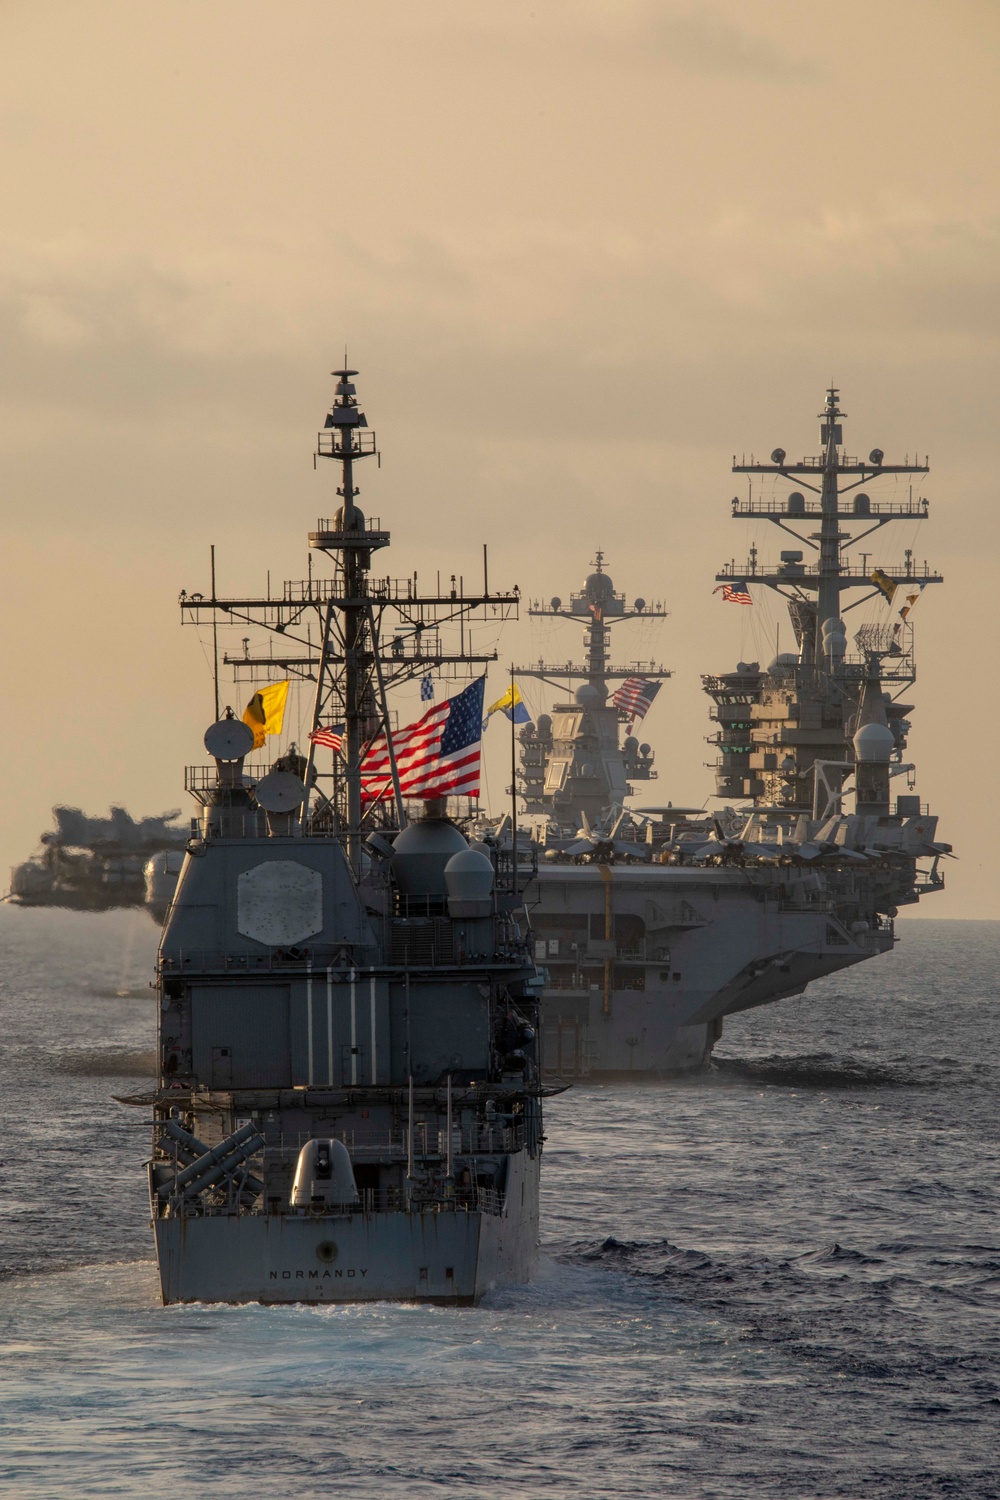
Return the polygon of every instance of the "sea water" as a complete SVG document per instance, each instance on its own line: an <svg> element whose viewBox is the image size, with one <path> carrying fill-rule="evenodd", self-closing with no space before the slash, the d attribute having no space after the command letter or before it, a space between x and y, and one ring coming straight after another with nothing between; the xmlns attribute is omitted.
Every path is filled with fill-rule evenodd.
<svg viewBox="0 0 1000 1500"><path fill-rule="evenodd" d="M998 1181L1000 923L902 921L897 952L817 984L803 997L728 1020L712 1072L662 1086L578 1086L547 1104L541 1271L533 1285L499 1291L473 1310L388 1305L278 1308L158 1305L144 1185L148 1111L114 1101L149 1088L154 1012L149 986L155 930L140 912L94 916L0 909L3 1074L0 1491L8 1496L417 1497L721 1497L851 1498L994 1497L1000 1492L1000 1233Z"/></svg>

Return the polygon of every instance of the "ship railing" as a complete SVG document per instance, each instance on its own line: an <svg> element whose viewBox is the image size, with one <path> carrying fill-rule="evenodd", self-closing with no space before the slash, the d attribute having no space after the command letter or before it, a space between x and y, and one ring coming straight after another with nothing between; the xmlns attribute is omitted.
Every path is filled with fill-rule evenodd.
<svg viewBox="0 0 1000 1500"><path fill-rule="evenodd" d="M302 1218L332 1215L364 1215L409 1212L434 1213L464 1213L477 1212L497 1216L503 1216L505 1205L504 1195L496 1189L481 1186L467 1187L456 1184L439 1183L416 1186L408 1192L405 1187L378 1189L360 1189L357 1199L341 1202L320 1202L308 1207L293 1207L284 1196L261 1196L251 1205L233 1202L211 1202L202 1198L172 1205L170 1215L180 1217L260 1217L266 1214Z"/></svg>
<svg viewBox="0 0 1000 1500"><path fill-rule="evenodd" d="M716 575L718 579L732 579L753 582L772 577L785 577L775 569L753 566L748 564L738 565L732 561L721 567ZM925 561L922 567L911 565L901 573L894 569L890 570L889 576L899 582L928 580L941 581ZM837 570L839 577L870 581L871 568L858 564L842 563ZM790 576L815 578L819 575L820 567L819 563L802 566L801 570Z"/></svg>
<svg viewBox="0 0 1000 1500"><path fill-rule="evenodd" d="M557 993L567 996L574 996L581 997L587 995L591 989L599 989L600 985L596 979L592 983L587 976L577 975L569 977L559 975L550 970L550 976L545 987L546 993Z"/></svg>
<svg viewBox="0 0 1000 1500"><path fill-rule="evenodd" d="M374 456L377 452L376 435L373 430L362 427L356 413L354 418L349 422L337 420L335 425L325 429L318 434L317 451L318 455L336 458L346 455L356 458L363 456Z"/></svg>
<svg viewBox="0 0 1000 1500"><path fill-rule="evenodd" d="M839 518L863 521L869 515L912 516L916 518L927 518L930 503L925 499L900 502L872 501L868 511L856 511L851 507L838 509ZM807 504L803 510L789 510L787 499L770 501L734 501L732 513L734 517L762 515L777 515L793 519L797 517L820 517L823 513L821 504ZM851 465L856 464L856 460L847 460Z"/></svg>
<svg viewBox="0 0 1000 1500"><path fill-rule="evenodd" d="M369 576L360 583L358 596L380 602L439 604L447 609L452 602L478 608L488 607L497 619L507 619L516 606L514 596L498 591L484 591L477 588L466 596L464 586L449 588L429 596L420 594L418 583L414 577ZM283 596L266 601L276 606L291 604L320 604L332 600L341 601L346 598L342 579L327 579L314 576L310 578L285 581ZM331 537L338 535L361 547L384 545L390 534L369 529L367 533L326 533ZM432 655L437 638L435 625L428 624L423 628L424 646L418 657Z"/></svg>
<svg viewBox="0 0 1000 1500"><path fill-rule="evenodd" d="M869 460L865 461L857 457L841 453L837 461L836 468L841 471L863 469L870 472L873 478L877 478L882 471ZM820 470L826 467L826 454L819 455L806 455L790 464L790 468L807 468ZM771 471L776 467L773 463L761 463L752 453L748 461L744 453L740 464L736 464L734 459L734 471L742 471L749 467L759 467ZM914 462L910 465L910 458L907 453L904 457L904 467L919 470L927 470L927 461L926 456L922 465L919 461L919 455L914 455Z"/></svg>
<svg viewBox="0 0 1000 1500"><path fill-rule="evenodd" d="M217 764L213 762L211 765L194 765L185 767L185 790L189 792L213 791L219 787L219 773ZM248 790L252 790L255 784L273 769L272 763L264 763L244 762L239 785Z"/></svg>
<svg viewBox="0 0 1000 1500"><path fill-rule="evenodd" d="M522 1148L524 1143L524 1127L482 1124L452 1127L452 1157L513 1152ZM405 1159L408 1155L407 1128L402 1126L390 1132L363 1132L351 1130L336 1132L330 1137L344 1143L353 1161ZM447 1131L418 1120L414 1125L414 1156L420 1158L445 1157L447 1153ZM271 1160L292 1160L315 1135L308 1132L281 1132L270 1136L265 1128L265 1152Z"/></svg>
<svg viewBox="0 0 1000 1500"><path fill-rule="evenodd" d="M310 964L314 975L323 974L329 967L339 972L355 966L348 944L300 947L293 945L263 953L248 954L213 952L201 950L181 951L161 958L159 967L162 974L254 973L287 972L291 969L303 970ZM525 945L511 942L498 944L491 953L471 953L446 948L443 943L423 948L412 942L392 945L388 957L380 962L393 967L476 969L506 967L523 968L531 963Z"/></svg>
<svg viewBox="0 0 1000 1500"><path fill-rule="evenodd" d="M172 974L188 972L198 973L219 972L255 973L276 970L286 971L293 967L301 969L311 962L314 972L325 971L328 966L339 970L352 967L353 959L349 944L300 946L291 945L261 953L230 953L206 950L182 950L169 956L163 955L160 959L160 971Z"/></svg>

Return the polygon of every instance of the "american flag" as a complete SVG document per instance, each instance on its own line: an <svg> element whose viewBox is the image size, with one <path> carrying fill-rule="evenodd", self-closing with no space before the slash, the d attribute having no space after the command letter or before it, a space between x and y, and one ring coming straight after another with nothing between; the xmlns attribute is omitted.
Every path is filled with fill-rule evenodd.
<svg viewBox="0 0 1000 1500"><path fill-rule="evenodd" d="M416 723L394 732L392 740L402 796L415 798L435 798L447 795L479 796L481 742L485 678L479 678L454 698L434 706ZM387 739L384 732L375 738L364 754L361 763L362 796L369 802L393 796Z"/></svg>
<svg viewBox="0 0 1000 1500"><path fill-rule="evenodd" d="M753 601L749 592L747 583L744 581L731 584L720 585L712 593L722 591L724 602L730 602L742 605L752 605Z"/></svg>
<svg viewBox="0 0 1000 1500"><path fill-rule="evenodd" d="M642 719L650 707L662 684L639 676L626 678L613 695L612 702L619 709L633 718Z"/></svg>
<svg viewBox="0 0 1000 1500"><path fill-rule="evenodd" d="M321 727L314 730L309 734L309 739L314 745L330 747L336 753L341 752L344 734L344 725Z"/></svg>

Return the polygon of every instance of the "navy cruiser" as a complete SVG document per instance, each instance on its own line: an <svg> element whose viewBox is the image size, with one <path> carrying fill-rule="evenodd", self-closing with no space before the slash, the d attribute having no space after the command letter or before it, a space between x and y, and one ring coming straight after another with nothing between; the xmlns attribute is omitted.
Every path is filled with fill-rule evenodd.
<svg viewBox="0 0 1000 1500"><path fill-rule="evenodd" d="M474 847L448 814L441 777L407 798L387 694L392 687L434 669L474 679L435 711L442 763L470 765L465 749L481 732L483 679L475 669L494 657L472 650L469 622L516 615L518 594L452 588L422 595L415 580L374 576L371 560L389 544L389 532L357 506L356 465L377 451L357 397L353 371L343 368L317 452L340 468L339 509L308 536L313 554L331 562L328 577L310 576L266 597L181 595L184 620L223 619L271 636L270 650L254 657L248 636L236 665L259 682L295 675L314 684L309 755L288 754L273 765L251 758L267 741L259 720L219 715L204 737L211 765L189 769L186 783L200 810L165 924L158 958L159 1062L148 1186L163 1299L244 1302L412 1300L470 1305L495 1285L530 1278L536 1261L542 1097L537 1060L537 979L515 866L494 847ZM382 737L389 795L373 796L362 766Z"/></svg>

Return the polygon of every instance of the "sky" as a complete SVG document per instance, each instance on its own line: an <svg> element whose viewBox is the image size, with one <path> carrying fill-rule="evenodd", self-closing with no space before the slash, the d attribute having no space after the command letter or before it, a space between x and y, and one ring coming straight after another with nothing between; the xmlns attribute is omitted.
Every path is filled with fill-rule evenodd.
<svg viewBox="0 0 1000 1500"><path fill-rule="evenodd" d="M732 454L815 453L825 387L840 388L850 452L930 456L928 523L885 529L877 561L895 563L908 545L946 576L920 607L911 755L921 792L959 856L923 916L1000 916L1000 863L984 831L995 826L1000 715L990 674L996 660L996 421L1000 287L998 164L1000 12L992 0L845 0L835 9L776 0L508 0L368 0L364 7L327 0L173 0L155 7L124 0L4 0L0 7L0 433L7 794L0 809L0 867L29 856L57 801L102 814L113 801L145 815L184 805L183 765L204 760L201 737L213 711L207 639L179 623L179 590L207 590L209 546L217 546L220 594L306 575L305 533L334 507L332 473L311 459L345 346L382 453L381 469L362 470L362 504L393 530L392 573L479 575L488 542L491 586L517 583L525 597L569 596L601 547L616 585L670 611L656 637L622 626L622 652L658 655L673 672L644 725L660 768L654 799L700 805L712 789L704 674L770 652L779 615L772 602L739 609L712 595L717 568L755 541L769 557L787 543L774 528L730 520ZM581 654L577 627L533 624L525 615L498 638L497 694L510 661ZM493 800L505 786L503 731L490 728L487 764Z"/></svg>

